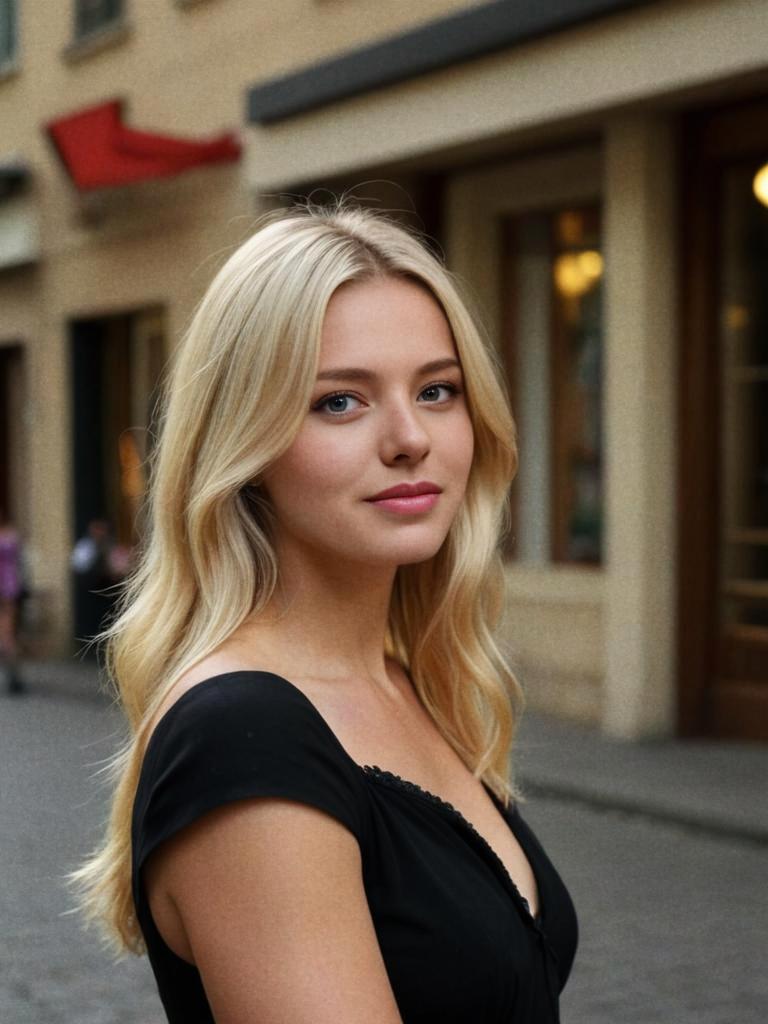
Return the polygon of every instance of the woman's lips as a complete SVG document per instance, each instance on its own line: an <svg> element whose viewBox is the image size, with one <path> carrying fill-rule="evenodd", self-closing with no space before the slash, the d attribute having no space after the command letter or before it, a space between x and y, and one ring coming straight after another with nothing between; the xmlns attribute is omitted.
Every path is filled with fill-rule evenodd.
<svg viewBox="0 0 768 1024"><path fill-rule="evenodd" d="M424 493L418 495L369 500L369 504L394 512L402 514L410 514L428 511L434 506L440 497L440 493Z"/></svg>

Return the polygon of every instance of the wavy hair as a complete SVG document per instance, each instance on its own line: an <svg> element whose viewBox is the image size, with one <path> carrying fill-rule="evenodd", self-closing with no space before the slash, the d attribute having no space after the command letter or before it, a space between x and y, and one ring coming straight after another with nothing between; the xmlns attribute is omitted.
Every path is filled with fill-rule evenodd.
<svg viewBox="0 0 768 1024"><path fill-rule="evenodd" d="M405 278L429 289L448 319L465 378L465 392L475 438L473 459L464 499L441 548L428 562L398 567L391 599L384 652L403 664L436 727L470 770L503 801L521 797L510 774L509 758L523 700L521 688L493 634L503 608L505 591L501 541L510 528L507 495L517 468L516 431L495 350L483 336L459 284L417 234L386 215L341 201L274 210L259 219L257 230L228 258L204 294L175 353L162 393L158 440L149 459L149 484L143 510L143 534L136 564L121 589L115 618L95 640L105 641L106 672L127 718L130 736L106 768L113 784L111 811L103 842L70 877L86 917L99 921L119 951L145 952L131 893L131 813L150 725L165 696L184 673L226 641L248 617L265 608L277 584L279 567L273 542L274 513L259 483L262 473L293 443L309 405L319 361L321 330L328 302L340 284L384 275Z"/></svg>

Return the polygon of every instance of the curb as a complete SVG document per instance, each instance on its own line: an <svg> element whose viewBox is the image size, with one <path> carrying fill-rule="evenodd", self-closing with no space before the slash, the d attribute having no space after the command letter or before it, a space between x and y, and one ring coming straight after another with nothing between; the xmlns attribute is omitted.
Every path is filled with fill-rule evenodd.
<svg viewBox="0 0 768 1024"><path fill-rule="evenodd" d="M662 806L643 799L619 796L597 791L571 783L543 782L522 773L518 776L525 796L533 796L543 799L556 799L588 807L614 811L651 821L680 826L690 831L716 838L746 842L762 847L768 846L768 831L758 825L744 825L725 821L721 818L703 816L680 809Z"/></svg>

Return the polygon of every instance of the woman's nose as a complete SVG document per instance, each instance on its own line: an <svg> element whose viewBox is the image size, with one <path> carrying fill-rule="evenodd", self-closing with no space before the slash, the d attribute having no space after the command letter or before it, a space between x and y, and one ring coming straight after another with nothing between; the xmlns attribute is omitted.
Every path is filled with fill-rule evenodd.
<svg viewBox="0 0 768 1024"><path fill-rule="evenodd" d="M412 459L418 459L428 452L431 444L431 437L417 409L413 408L409 401L396 401L384 414L382 430L382 448L385 459L391 459L400 455L406 455Z"/></svg>

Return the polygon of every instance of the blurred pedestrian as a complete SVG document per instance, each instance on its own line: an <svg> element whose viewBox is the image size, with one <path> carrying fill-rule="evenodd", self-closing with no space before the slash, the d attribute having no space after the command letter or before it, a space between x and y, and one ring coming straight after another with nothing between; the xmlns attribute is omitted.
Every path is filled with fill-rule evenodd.
<svg viewBox="0 0 768 1024"><path fill-rule="evenodd" d="M126 561L124 547L116 544L113 538L110 523L105 517L94 517L88 523L85 534L76 541L70 556L70 567L74 575L75 583L76 630L79 638L89 640L103 628L105 618L114 604L115 594L106 591L123 578Z"/></svg>
<svg viewBox="0 0 768 1024"><path fill-rule="evenodd" d="M23 692L24 684L18 672L19 643L18 637L19 609L24 590L24 581L22 559L22 542L18 531L12 521L6 514L4 509L0 506L0 652L5 670L7 693L16 695Z"/></svg>
<svg viewBox="0 0 768 1024"><path fill-rule="evenodd" d="M80 577L92 577L100 582L106 575L106 569L109 550L111 545L110 530L108 520L101 518L94 518L89 521L85 535L77 540L73 549L70 561L71 567Z"/></svg>

